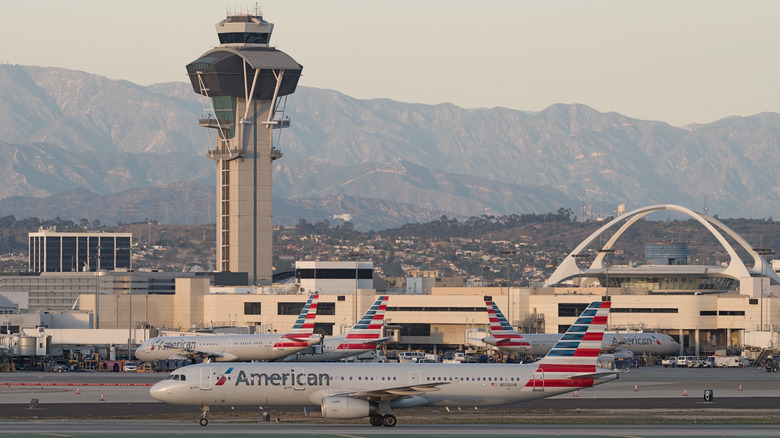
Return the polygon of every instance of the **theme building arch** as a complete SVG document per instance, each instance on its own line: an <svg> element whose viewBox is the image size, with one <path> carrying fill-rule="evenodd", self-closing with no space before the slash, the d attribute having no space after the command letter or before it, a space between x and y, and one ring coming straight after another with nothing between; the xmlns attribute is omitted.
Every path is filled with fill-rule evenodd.
<svg viewBox="0 0 780 438"><path fill-rule="evenodd" d="M701 214L682 206L670 204L664 204L639 208L618 217L604 225L581 242L562 262L545 283L545 286L555 286L565 281L582 275L584 271L576 264L576 257L580 254L595 240L609 229L622 222L626 221L608 240L592 263L590 269L604 268L603 261L605 256L620 236L636 222L651 213L663 210L670 210L682 213L694 219L703 225L718 241L726 251L729 256L729 262L727 266L720 274L740 281L741 293L747 295L755 296L753 289L755 285L753 281L754 276L767 276L776 284L780 284L780 279L763 258L740 236L726 225L716 219ZM747 268L731 245L718 229L729 235L743 248L750 254L754 262L752 269Z"/></svg>

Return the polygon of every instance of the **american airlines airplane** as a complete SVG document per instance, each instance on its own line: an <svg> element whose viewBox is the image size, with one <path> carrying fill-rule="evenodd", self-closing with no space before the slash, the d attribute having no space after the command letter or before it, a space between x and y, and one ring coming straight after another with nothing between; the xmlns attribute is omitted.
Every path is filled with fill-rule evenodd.
<svg viewBox="0 0 780 438"><path fill-rule="evenodd" d="M285 334L202 335L154 337L144 341L135 353L136 358L143 361L151 361L169 359L192 359L203 358L205 362L217 361L222 362L262 360L275 360L312 346L322 341L322 336L313 334L314 322L317 310L318 294L309 297L291 330Z"/></svg>
<svg viewBox="0 0 780 438"><path fill-rule="evenodd" d="M392 339L388 337L381 337L385 312L388 296L380 296L367 311L353 328L343 335L325 338L321 343L300 351L284 358L283 362L316 362L333 361L358 355L370 351L376 350L377 346Z"/></svg>
<svg viewBox="0 0 780 438"><path fill-rule="evenodd" d="M595 302L589 305L547 356L532 364L427 364L405 363L265 363L197 364L177 369L149 390L153 398L171 404L201 406L202 414L200 425L207 426L208 406L253 406L270 407L281 406L320 407L324 418L345 419L370 418L370 425L391 427L398 423L392 409L428 406L457 407L481 407L502 405L549 397L599 384L617 378L614 371L597 367L597 359L610 305L610 302Z"/></svg>
<svg viewBox="0 0 780 438"><path fill-rule="evenodd" d="M563 334L520 334L514 330L495 303L491 301L486 301L486 306L490 323L491 336L483 338L483 342L503 350L538 356L542 356L548 353L561 338ZM638 354L666 355L680 353L680 344L666 334L656 333L628 333L606 332L602 340L601 353L609 354L630 352L629 357Z"/></svg>

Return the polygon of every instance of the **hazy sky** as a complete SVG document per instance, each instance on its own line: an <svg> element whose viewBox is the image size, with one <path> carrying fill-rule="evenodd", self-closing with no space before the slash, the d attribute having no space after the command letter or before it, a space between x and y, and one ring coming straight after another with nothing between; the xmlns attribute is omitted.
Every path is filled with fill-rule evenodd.
<svg viewBox="0 0 780 438"><path fill-rule="evenodd" d="M267 0L259 3L266 19L276 25L271 44L295 58L304 68L300 85L333 89L357 98L381 98L431 104L450 102L463 107L502 107L535 112L555 103L582 103L604 112L615 111L634 118L660 120L679 126L691 123L707 123L731 115L750 115L765 111L780 112L780 1L540 1L504 0L463 1L455 0ZM0 31L0 63L63 67L143 84L186 80L185 65L218 43L214 24L224 18L227 7L247 11L255 2L238 3L213 0L107 1L69 0L3 1Z"/></svg>

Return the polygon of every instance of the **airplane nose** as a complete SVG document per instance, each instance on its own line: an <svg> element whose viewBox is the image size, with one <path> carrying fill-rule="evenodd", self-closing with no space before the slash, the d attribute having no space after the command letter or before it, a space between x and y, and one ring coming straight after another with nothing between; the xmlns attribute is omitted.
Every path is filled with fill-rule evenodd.
<svg viewBox="0 0 780 438"><path fill-rule="evenodd" d="M168 382L164 381L155 384L149 389L150 394L154 399L165 402L170 402L172 395L172 389Z"/></svg>

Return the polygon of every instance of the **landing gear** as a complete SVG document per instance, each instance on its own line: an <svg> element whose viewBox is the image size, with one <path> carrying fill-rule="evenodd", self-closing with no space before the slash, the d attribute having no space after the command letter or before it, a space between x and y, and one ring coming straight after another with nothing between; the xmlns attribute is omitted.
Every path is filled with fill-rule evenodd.
<svg viewBox="0 0 780 438"><path fill-rule="evenodd" d="M397 419L394 415L390 414L386 414L382 419L382 425L386 427L392 427L396 425L397 423Z"/></svg>
<svg viewBox="0 0 780 438"><path fill-rule="evenodd" d="M392 427L397 424L397 418L392 414L383 415L379 414L369 416L369 421L372 426L379 427L379 426Z"/></svg>
<svg viewBox="0 0 780 438"><path fill-rule="evenodd" d="M202 416L200 420L199 419L199 424L204 427L208 425L208 421L207 416L209 411L209 407L207 406L201 406L201 412Z"/></svg>

